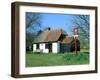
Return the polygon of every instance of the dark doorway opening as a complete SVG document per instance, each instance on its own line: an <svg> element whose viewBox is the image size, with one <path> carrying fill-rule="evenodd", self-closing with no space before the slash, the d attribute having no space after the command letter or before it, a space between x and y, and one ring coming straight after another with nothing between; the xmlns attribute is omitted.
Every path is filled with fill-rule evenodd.
<svg viewBox="0 0 100 80"><path fill-rule="evenodd" d="M48 46L49 52L52 52L52 43L48 43Z"/></svg>

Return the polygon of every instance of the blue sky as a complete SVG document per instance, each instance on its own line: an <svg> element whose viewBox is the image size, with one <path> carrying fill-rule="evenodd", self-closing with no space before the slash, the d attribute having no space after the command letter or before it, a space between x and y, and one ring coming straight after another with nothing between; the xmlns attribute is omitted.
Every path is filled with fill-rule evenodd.
<svg viewBox="0 0 100 80"><path fill-rule="evenodd" d="M62 29L68 33L68 35L73 35L72 29L74 28L72 27L76 25L73 23L73 21L75 17L75 15L69 14L60 14L56 13L58 14L48 13L37 13L35 14L40 14L42 18L41 19L41 30L46 29L44 28L50 27L52 29ZM33 31L30 27L29 30L30 32ZM33 12L33 14L34 14L34 13Z"/></svg>
<svg viewBox="0 0 100 80"><path fill-rule="evenodd" d="M50 13L46 14L44 13L42 14L41 14L43 19L42 20L42 28L49 27L52 29L62 29L66 31L69 35L72 35L72 30L73 24L74 26L72 19L73 21L73 15L63 14L48 14Z"/></svg>

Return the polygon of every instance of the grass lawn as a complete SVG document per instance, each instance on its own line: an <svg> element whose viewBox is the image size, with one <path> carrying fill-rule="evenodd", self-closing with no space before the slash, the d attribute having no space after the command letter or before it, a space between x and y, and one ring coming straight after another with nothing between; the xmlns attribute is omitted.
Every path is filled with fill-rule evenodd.
<svg viewBox="0 0 100 80"><path fill-rule="evenodd" d="M44 53L36 54L35 52L35 54L32 52L27 52L26 57L26 67L42 66L57 66L66 65L70 65L85 64L89 64L89 53L81 52L80 51L77 55L70 53L60 53L56 54L52 53L46 53L48 54Z"/></svg>

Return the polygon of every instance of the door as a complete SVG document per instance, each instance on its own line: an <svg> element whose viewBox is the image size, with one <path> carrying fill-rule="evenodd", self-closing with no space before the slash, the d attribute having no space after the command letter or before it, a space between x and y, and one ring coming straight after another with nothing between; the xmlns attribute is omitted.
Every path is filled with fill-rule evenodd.
<svg viewBox="0 0 100 80"><path fill-rule="evenodd" d="M52 52L52 43L48 43L49 48L49 52Z"/></svg>

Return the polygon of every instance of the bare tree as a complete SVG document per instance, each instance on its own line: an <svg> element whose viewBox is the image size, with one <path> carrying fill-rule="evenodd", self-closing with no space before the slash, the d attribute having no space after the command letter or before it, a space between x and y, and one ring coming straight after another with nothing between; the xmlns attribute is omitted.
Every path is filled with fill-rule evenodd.
<svg viewBox="0 0 100 80"><path fill-rule="evenodd" d="M40 14L38 13L27 12L26 15L26 28L33 27L34 30L35 28L35 26L41 27L41 18L42 18Z"/></svg>
<svg viewBox="0 0 100 80"><path fill-rule="evenodd" d="M26 50L29 50L31 48L33 40L36 35L37 32L40 31L41 23L42 16L38 13L26 12Z"/></svg>
<svg viewBox="0 0 100 80"><path fill-rule="evenodd" d="M90 32L89 29L90 31L90 22L89 15L75 15L74 18L74 24L76 24L78 26L79 30L79 36L82 46L86 45L84 46L89 47L89 40L90 34L89 36Z"/></svg>

